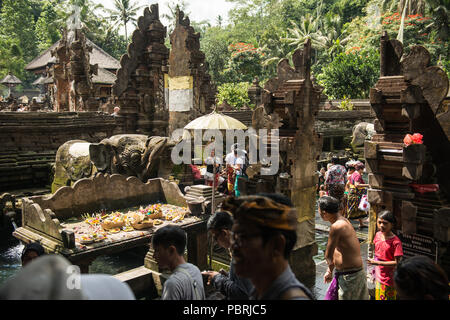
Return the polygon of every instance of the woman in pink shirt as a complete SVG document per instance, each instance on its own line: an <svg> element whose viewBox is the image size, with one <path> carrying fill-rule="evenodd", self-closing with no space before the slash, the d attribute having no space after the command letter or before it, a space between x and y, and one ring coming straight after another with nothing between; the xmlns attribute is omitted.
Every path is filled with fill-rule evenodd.
<svg viewBox="0 0 450 320"><path fill-rule="evenodd" d="M377 221L377 225L379 230L376 234L373 242L375 246L375 259L368 259L368 263L375 265L376 282L375 293L375 300L396 300L397 294L394 285L394 271L401 258L403 255L402 245L400 240L392 231L393 227L395 224L395 218L391 211L385 210L380 213Z"/></svg>
<svg viewBox="0 0 450 320"><path fill-rule="evenodd" d="M367 217L367 212L363 211L359 209L359 204L364 193L366 188L370 185L366 184L362 177L365 167L363 163L360 162L355 165L355 170L353 174L349 177L348 185L349 191L347 197L347 218L351 220L359 220L359 228L361 229L368 226L363 223L363 218Z"/></svg>

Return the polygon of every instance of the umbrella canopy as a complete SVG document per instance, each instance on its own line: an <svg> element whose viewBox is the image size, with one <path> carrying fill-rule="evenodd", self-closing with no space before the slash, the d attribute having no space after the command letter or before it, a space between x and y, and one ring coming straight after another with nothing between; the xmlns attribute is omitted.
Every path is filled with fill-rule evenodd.
<svg viewBox="0 0 450 320"><path fill-rule="evenodd" d="M236 119L218 112L214 108L214 111L207 115L203 116L196 119L187 124L184 128L186 135L187 130L236 130L240 129L244 130L247 129L247 126L238 120ZM212 190L211 213L215 213L215 179L213 179ZM213 167L215 171L215 157L214 159ZM183 139L187 138L184 134Z"/></svg>
<svg viewBox="0 0 450 320"><path fill-rule="evenodd" d="M9 73L6 77L1 80L0 83L5 84L18 84L22 83L20 79L19 79L11 73Z"/></svg>
<svg viewBox="0 0 450 320"><path fill-rule="evenodd" d="M229 116L225 115L214 110L213 112L207 115L199 117L200 118L195 119L186 125L183 129L192 130L206 130L210 129L221 130L229 130L233 129L236 130L240 129L244 130L247 129L247 126L238 120Z"/></svg>

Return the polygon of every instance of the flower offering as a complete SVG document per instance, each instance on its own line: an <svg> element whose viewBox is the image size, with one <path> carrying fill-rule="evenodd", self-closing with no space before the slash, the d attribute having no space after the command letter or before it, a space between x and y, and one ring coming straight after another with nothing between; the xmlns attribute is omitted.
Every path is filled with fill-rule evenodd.
<svg viewBox="0 0 450 320"><path fill-rule="evenodd" d="M409 134L408 134L404 137L403 141L406 146L408 146L412 144L423 144L423 140L422 142L423 137L424 136L419 133L414 133L413 135Z"/></svg>

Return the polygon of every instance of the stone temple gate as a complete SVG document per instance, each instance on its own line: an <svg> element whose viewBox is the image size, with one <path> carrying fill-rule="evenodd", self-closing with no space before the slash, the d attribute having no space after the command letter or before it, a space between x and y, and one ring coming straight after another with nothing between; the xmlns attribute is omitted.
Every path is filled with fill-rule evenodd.
<svg viewBox="0 0 450 320"><path fill-rule="evenodd" d="M279 129L279 150L271 148L271 152L279 152L280 160L279 176L264 176L256 174L247 182L241 184L245 193L262 192L278 192L283 193L290 197L298 212L297 242L292 253L290 264L297 277L307 285L311 285L315 278L315 264L312 257L317 253L317 247L315 240L315 220L316 178L315 174L318 159L322 146L322 140L315 130L315 120L319 107L321 88L312 82L310 75L311 57L311 42L306 40L303 50L299 49L295 51L292 58L294 67L292 67L287 59L280 60L277 70L277 77L268 80L261 92L261 105L254 111L252 125L254 129ZM269 135L266 140L270 151L272 137Z"/></svg>
<svg viewBox="0 0 450 320"><path fill-rule="evenodd" d="M403 46L401 42L390 39L385 32L381 38L380 51L380 77L370 92L370 101L377 118L374 123L376 132L371 141L365 141L366 167L369 173L369 182L368 199L371 205L369 235L368 240L372 241L376 231L376 219L381 210L387 209L393 212L397 220L394 231L402 240L405 257L415 255L426 255L441 265L448 275L450 268L450 172L450 141L436 116L448 91L449 85L447 75L440 67L430 66L430 54L423 46L413 46L408 54L403 54ZM406 144L404 139L406 134L420 133L423 137L423 143Z"/></svg>

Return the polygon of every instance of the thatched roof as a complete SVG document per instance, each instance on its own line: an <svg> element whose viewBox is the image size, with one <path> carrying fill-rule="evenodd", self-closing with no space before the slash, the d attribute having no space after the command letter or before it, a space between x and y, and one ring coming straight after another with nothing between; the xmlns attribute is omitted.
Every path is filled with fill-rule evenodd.
<svg viewBox="0 0 450 320"><path fill-rule="evenodd" d="M90 64L98 64L99 68L109 69L113 70L117 70L120 66L119 61L107 53L90 40L86 38L86 43L93 47L92 51L90 55ZM29 71L33 71L38 69L45 68L49 62L55 62L55 57L51 57L51 51L55 49L59 45L60 40L59 40L39 56L32 60L25 68L25 69Z"/></svg>
<svg viewBox="0 0 450 320"><path fill-rule="evenodd" d="M8 75L3 78L0 82L0 83L5 84L18 84L22 83L20 79L19 79L11 73L8 74Z"/></svg>
<svg viewBox="0 0 450 320"><path fill-rule="evenodd" d="M93 83L104 84L114 84L116 80L116 75L103 68L98 68L98 73L97 75L93 75L92 80Z"/></svg>

